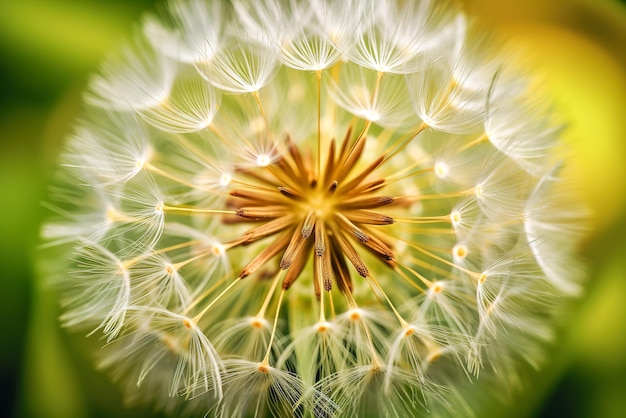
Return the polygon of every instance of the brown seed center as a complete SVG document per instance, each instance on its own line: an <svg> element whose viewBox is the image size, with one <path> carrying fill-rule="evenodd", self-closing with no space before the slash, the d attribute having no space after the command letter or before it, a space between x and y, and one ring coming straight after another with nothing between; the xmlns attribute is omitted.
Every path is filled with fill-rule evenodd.
<svg viewBox="0 0 626 418"><path fill-rule="evenodd" d="M288 137L286 153L277 153L280 157L273 163L252 169L240 170L247 186L229 192L233 198L227 203L236 210L237 216L230 219L230 223L251 222L255 225L234 242L235 245L247 245L270 236L275 240L245 266L239 277L243 278L257 271L275 258L279 258L279 269L286 270L282 288L287 289L296 281L312 256L315 292L319 298L322 290L331 291L334 282L342 292L352 292L351 265L361 277L369 277L369 271L361 255L364 250L373 254L387 264L393 264L393 256L390 246L379 232L376 227L393 223L393 217L380 212L385 207L394 203L393 197L377 194L385 185L384 179L372 179L372 175L383 162L382 157L367 165L359 164L365 143L365 137L352 138L349 129L340 148L336 151L334 139L329 145L326 164L315 164L310 152L302 152Z"/></svg>

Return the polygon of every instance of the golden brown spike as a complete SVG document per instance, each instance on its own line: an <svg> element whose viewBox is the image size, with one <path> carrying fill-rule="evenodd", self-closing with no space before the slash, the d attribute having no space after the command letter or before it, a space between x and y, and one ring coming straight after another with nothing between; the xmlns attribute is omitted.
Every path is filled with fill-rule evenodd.
<svg viewBox="0 0 626 418"><path fill-rule="evenodd" d="M330 250L331 258L332 268L339 290L343 293L352 293L352 282L349 270L346 261L342 254L339 246L333 238L329 238L331 251Z"/></svg>
<svg viewBox="0 0 626 418"><path fill-rule="evenodd" d="M293 222L293 216L284 216L272 220L249 230L243 235L241 244L245 245L274 234L283 230L289 227Z"/></svg>
<svg viewBox="0 0 626 418"><path fill-rule="evenodd" d="M288 290L293 284L299 276L304 268L311 252L312 241L307 241L303 249L294 260L292 264L285 274L285 277L282 284L282 289Z"/></svg>
<svg viewBox="0 0 626 418"><path fill-rule="evenodd" d="M281 259L280 264L280 268L285 270L289 269L294 260L302 248L304 243L308 237L305 237L302 233L302 229L304 225L304 220L302 220L298 226L293 232L291 238L287 247Z"/></svg>
<svg viewBox="0 0 626 418"><path fill-rule="evenodd" d="M361 137L353 147L348 154L345 160L340 162L338 171L336 176L337 180L341 182L352 170L361 156L365 146L365 137Z"/></svg>
<svg viewBox="0 0 626 418"><path fill-rule="evenodd" d="M362 277L369 277L369 272L363 261L355 249L349 241L345 238L341 232L338 233L334 231L337 238L337 242L341 251L351 263Z"/></svg>
<svg viewBox="0 0 626 418"><path fill-rule="evenodd" d="M332 289L331 261L329 252L325 251L322 255L315 254L314 275L314 282L322 283L324 290L329 291Z"/></svg>
<svg viewBox="0 0 626 418"><path fill-rule="evenodd" d="M326 166L323 171L324 171L324 176L322 179L323 184L328 184L334 176L335 164L335 153L336 143L333 138L330 143L329 148L327 162Z"/></svg>
<svg viewBox="0 0 626 418"><path fill-rule="evenodd" d="M350 190L354 188L360 184L383 162L383 157L379 157L367 167L360 173L344 185L345 190Z"/></svg>
<svg viewBox="0 0 626 418"><path fill-rule="evenodd" d="M345 217L351 221L356 224L385 225L393 224L393 218L390 216L382 214L375 212L363 210L352 210L345 212Z"/></svg>
<svg viewBox="0 0 626 418"><path fill-rule="evenodd" d="M281 186L277 188L282 195L291 199L300 201L304 199L303 198L301 194L295 189L294 189L287 187Z"/></svg>
<svg viewBox="0 0 626 418"><path fill-rule="evenodd" d="M272 206L260 206L244 207L237 210L237 216L244 218L251 219L266 219L277 218L289 214L287 206L277 205Z"/></svg>
<svg viewBox="0 0 626 418"><path fill-rule="evenodd" d="M250 262L246 265L238 277L242 279L250 275L276 255L287 246L290 240L291 233L287 232L280 236L260 253Z"/></svg>
<svg viewBox="0 0 626 418"><path fill-rule="evenodd" d="M336 216L339 225L345 230L349 232L355 238L360 242L363 243L367 242L369 239L368 235L364 232L347 218L340 213Z"/></svg>

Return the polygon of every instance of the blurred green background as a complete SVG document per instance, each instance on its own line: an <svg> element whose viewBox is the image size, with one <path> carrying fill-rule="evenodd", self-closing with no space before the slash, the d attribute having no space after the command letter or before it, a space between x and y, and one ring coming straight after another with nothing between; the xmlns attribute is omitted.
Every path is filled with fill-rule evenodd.
<svg viewBox="0 0 626 418"><path fill-rule="evenodd" d="M116 387L90 368L90 360L79 349L82 336L69 336L57 326L57 307L52 294L36 276L34 264L37 254L38 227L44 212L41 202L45 200L46 184L64 138L71 132L72 121L80 106L80 96L89 75L108 52L130 37L142 12L161 3L153 0L118 1L76 0L0 0L0 257L2 288L0 292L0 383L4 399L0 404L0 416L61 418L142 416L150 412L138 409L125 410ZM492 416L572 417L585 418L626 416L626 215L624 203L626 192L626 2L614 0L555 0L551 1L465 0L468 9L489 25L497 27L511 39L526 42L529 58L546 78L546 86L571 123L566 135L577 155L574 173L583 187L583 195L595 212L593 231L582 252L590 262L589 289L583 300L576 303L574 316L564 326L546 369L534 375L528 389L514 405L490 411Z"/></svg>

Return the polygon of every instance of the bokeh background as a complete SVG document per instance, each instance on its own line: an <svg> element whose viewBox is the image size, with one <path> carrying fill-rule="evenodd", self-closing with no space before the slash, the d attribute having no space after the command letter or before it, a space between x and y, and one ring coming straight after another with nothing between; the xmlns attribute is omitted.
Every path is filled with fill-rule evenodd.
<svg viewBox="0 0 626 418"><path fill-rule="evenodd" d="M143 11L158 8L162 1L148 0L0 0L0 397L0 417L74 418L85 417L133 417L150 415L150 410L125 409L119 392L105 377L92 370L90 360L80 349L82 336L71 336L58 327L56 300L36 270L38 231L44 212L46 185L64 139L71 133L72 121L80 107L81 93L90 74L106 54L131 36ZM626 1L612 0L463 0L470 12L523 47L529 64L545 78L546 92L554 97L569 123L566 138L575 152L574 173L581 185L581 194L595 212L590 236L581 252L589 261L589 286L585 297L573 305L573 313L561 329L549 361L541 372L534 372L525 392L511 405L489 408L490 417L527 417L618 418L626 415Z"/></svg>

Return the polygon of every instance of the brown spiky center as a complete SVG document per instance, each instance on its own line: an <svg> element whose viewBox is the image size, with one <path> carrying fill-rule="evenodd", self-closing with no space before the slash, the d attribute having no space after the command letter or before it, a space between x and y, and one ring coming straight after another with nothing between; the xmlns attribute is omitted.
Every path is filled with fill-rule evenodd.
<svg viewBox="0 0 626 418"><path fill-rule="evenodd" d="M338 150L334 139L330 142L324 162L314 162L310 152L303 152L287 137L284 152L278 152L274 162L264 167L240 170L244 180L241 187L231 191L228 205L236 210L236 215L229 218L229 222L257 224L245 232L232 245L248 245L269 237L274 240L244 267L238 277L243 278L252 274L273 259L279 257L279 268L286 271L282 285L283 289L288 289L300 275L312 256L315 292L319 298L322 288L329 292L335 283L342 292L352 292L351 265L361 277L369 277L369 269L360 254L364 249L383 262L392 265L394 257L389 244L377 228L393 223L393 218L379 210L394 203L394 197L379 194L386 181L373 175L384 160L382 156L368 163L361 160L365 144L364 134L352 139L349 129Z"/></svg>

